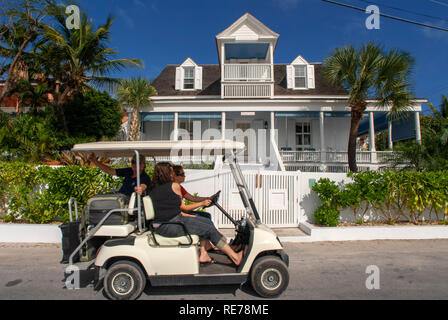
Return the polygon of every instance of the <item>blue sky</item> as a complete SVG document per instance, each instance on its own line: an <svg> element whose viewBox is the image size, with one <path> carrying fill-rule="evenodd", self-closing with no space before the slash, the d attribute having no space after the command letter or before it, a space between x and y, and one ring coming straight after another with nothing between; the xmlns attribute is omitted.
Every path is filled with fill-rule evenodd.
<svg viewBox="0 0 448 320"><path fill-rule="evenodd" d="M197 64L218 64L215 36L229 26L246 12L250 13L272 30L280 35L274 58L274 63L290 63L300 54L310 62L322 62L335 48L351 44L357 47L370 41L383 45L387 49L397 48L410 52L415 60L414 72L412 78L414 93L417 98L426 98L438 107L442 94L448 95L448 33L381 17L379 30L368 30L364 24L369 14L318 0L191 0L187 1L169 0L78 0L79 4L94 21L96 25L103 23L108 15L112 14L115 18L112 30L112 47L119 51L119 58L137 58L144 61L145 66L144 70L134 69L114 75L120 77L141 76L153 79L169 64L181 64L187 57L191 57ZM377 4L381 13L390 15L448 29L448 0L377 0L372 1L356 0L336 0L336 1L365 9L371 3Z"/></svg>

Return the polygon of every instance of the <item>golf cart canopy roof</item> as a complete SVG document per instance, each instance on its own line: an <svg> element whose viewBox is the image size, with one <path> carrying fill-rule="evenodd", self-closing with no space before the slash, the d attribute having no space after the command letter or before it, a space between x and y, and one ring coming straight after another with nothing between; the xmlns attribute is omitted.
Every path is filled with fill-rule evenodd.
<svg viewBox="0 0 448 320"><path fill-rule="evenodd" d="M228 140L183 140L179 141L123 141L101 142L96 142L74 145L71 152L78 152L86 154L94 153L98 156L103 157L132 157L137 149L140 155L147 157L166 156L179 156L202 155L224 155L238 152L244 150L245 146L243 142L239 142Z"/></svg>

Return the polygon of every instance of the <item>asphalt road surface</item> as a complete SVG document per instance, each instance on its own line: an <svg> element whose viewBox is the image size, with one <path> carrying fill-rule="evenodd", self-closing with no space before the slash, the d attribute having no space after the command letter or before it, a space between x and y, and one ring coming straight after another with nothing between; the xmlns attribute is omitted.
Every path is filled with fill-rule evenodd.
<svg viewBox="0 0 448 320"><path fill-rule="evenodd" d="M397 299L401 300L418 299L448 300L448 240L407 240L405 241L361 241L339 242L297 243L285 243L285 250L290 258L290 283L288 288L278 299L295 300L378 299ZM60 245L42 244L0 244L0 300L106 300L102 291L96 291L90 286L77 290L66 290L62 275L66 266L59 264L61 257ZM140 300L261 300L249 285L237 286L219 286L153 287L148 285Z"/></svg>

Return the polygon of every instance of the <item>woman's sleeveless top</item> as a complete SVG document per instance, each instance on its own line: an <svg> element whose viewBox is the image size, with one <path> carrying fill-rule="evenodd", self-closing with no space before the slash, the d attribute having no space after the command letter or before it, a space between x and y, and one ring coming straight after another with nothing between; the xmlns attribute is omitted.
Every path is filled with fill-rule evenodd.
<svg viewBox="0 0 448 320"><path fill-rule="evenodd" d="M166 222L170 220L181 213L180 204L181 206L181 201L180 196L173 192L172 187L172 182L161 185L157 185L148 193L152 200L155 213L154 222L159 223Z"/></svg>

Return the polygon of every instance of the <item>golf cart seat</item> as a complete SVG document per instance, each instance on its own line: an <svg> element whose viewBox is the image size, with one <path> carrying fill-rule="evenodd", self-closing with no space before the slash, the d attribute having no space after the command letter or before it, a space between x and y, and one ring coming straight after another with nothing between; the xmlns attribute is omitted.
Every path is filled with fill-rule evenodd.
<svg viewBox="0 0 448 320"><path fill-rule="evenodd" d="M148 244L153 247L180 246L185 246L196 245L199 241L199 237L196 235L191 235L186 232L186 235L178 237L166 237L156 233L157 232L153 230L152 232L148 233ZM145 214L146 220L153 221L155 216L155 211L153 205L152 200L148 195L143 198L143 203Z"/></svg>
<svg viewBox="0 0 448 320"><path fill-rule="evenodd" d="M120 225L105 225L101 226L97 232L95 233L95 237L99 236L104 237L102 236L113 237L126 237L137 229L137 224L136 219L132 219L135 221L130 221L126 224ZM135 191L131 196L129 202L129 207L128 216L134 216L137 211L132 211L135 207L137 197Z"/></svg>

